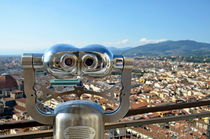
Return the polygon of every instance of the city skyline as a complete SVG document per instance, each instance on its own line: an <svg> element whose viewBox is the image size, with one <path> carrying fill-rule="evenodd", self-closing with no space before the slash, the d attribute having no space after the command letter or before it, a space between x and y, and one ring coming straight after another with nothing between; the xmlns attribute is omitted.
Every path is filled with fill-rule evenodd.
<svg viewBox="0 0 210 139"><path fill-rule="evenodd" d="M92 0L87 2L81 1L68 1L64 0L60 1L52 0L40 1L28 1L24 0L18 1L9 1L0 1L0 16L1 20L0 25L0 51L0 55L15 54L21 54L24 52L39 52L57 43L66 43L81 47L90 44L102 44L106 46L123 47L133 47L149 43L154 43L169 40L192 40L209 43L210 25L210 19L208 14L210 11L210 2L207 0L200 1L194 0L181 0L173 1L161 0L157 1L153 0L149 1L144 0L140 1L135 0L133 1L98 1Z"/></svg>

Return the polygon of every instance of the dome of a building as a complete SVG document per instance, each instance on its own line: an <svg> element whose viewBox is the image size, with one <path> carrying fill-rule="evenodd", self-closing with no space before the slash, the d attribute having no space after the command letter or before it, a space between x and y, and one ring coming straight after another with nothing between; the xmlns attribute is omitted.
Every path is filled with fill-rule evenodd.
<svg viewBox="0 0 210 139"><path fill-rule="evenodd" d="M15 88L19 87L18 86L17 82L16 81L11 75L3 74L4 75L0 75L0 89Z"/></svg>

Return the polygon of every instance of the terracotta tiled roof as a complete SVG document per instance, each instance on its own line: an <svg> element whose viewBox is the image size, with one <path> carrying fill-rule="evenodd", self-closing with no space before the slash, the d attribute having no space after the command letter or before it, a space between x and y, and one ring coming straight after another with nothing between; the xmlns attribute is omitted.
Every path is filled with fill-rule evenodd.
<svg viewBox="0 0 210 139"><path fill-rule="evenodd" d="M24 107L18 105L14 106L14 108L15 110L26 111L26 109Z"/></svg>
<svg viewBox="0 0 210 139"><path fill-rule="evenodd" d="M24 92L20 90L15 90L11 92L13 94L20 93Z"/></svg>
<svg viewBox="0 0 210 139"><path fill-rule="evenodd" d="M11 101L16 100L14 98L8 97L7 98L3 98L4 101Z"/></svg>
<svg viewBox="0 0 210 139"><path fill-rule="evenodd" d="M130 104L131 108L131 109L135 109L143 107L146 107L150 104L146 102L141 102L135 103L137 102L133 103Z"/></svg>
<svg viewBox="0 0 210 139"><path fill-rule="evenodd" d="M18 86L16 80L10 75L0 75L0 89L11 88L17 88Z"/></svg>
<svg viewBox="0 0 210 139"><path fill-rule="evenodd" d="M26 103L26 98L19 98L21 99L16 99L16 101L24 103Z"/></svg>
<svg viewBox="0 0 210 139"><path fill-rule="evenodd" d="M155 118L160 117L160 114L156 113L151 113L153 114L146 115L150 118Z"/></svg>

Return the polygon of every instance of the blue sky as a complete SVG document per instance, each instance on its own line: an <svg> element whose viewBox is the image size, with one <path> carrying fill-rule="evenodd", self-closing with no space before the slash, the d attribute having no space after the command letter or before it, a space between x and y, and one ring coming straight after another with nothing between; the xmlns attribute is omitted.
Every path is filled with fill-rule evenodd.
<svg viewBox="0 0 210 139"><path fill-rule="evenodd" d="M17 0L0 0L0 54L20 54L24 52L40 52L53 45L59 43L69 43L79 47L90 44L102 44L107 46L126 47L142 45L148 43L160 42L166 40L183 40L188 39L210 43L210 0Z"/></svg>

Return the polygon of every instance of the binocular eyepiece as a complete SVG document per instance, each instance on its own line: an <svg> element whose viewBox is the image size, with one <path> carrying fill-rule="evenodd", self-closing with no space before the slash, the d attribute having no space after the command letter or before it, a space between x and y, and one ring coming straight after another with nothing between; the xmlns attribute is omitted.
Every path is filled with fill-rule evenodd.
<svg viewBox="0 0 210 139"><path fill-rule="evenodd" d="M66 54L62 55L59 62L61 63L56 62L58 63L56 64L60 64L59 65L63 70L68 71L72 71L74 67L75 67L77 63L76 63L77 61L77 57L75 55L71 54Z"/></svg>
<svg viewBox="0 0 210 139"><path fill-rule="evenodd" d="M87 54L82 57L82 59L84 68L86 68L87 70L90 69L88 70L92 69L96 69L96 68L98 64L98 59L95 55L91 54Z"/></svg>
<svg viewBox="0 0 210 139"><path fill-rule="evenodd" d="M106 76L111 72L113 68L122 69L124 61L122 56L114 56L108 49L101 45L91 45L81 48L77 48L71 45L65 44L58 44L45 51L44 54L33 54L33 67L36 71L36 69L40 69L45 70L52 75L57 78L69 78L73 76L79 76L98 77L102 77Z"/></svg>
<svg viewBox="0 0 210 139"><path fill-rule="evenodd" d="M64 54L60 59L60 65L63 69L63 70L67 71L71 71L73 67L76 67L77 65L78 58L74 55L70 54ZM90 70L92 69L96 69L96 68L98 64L98 60L96 56L92 54L87 54L82 57L83 67Z"/></svg>

